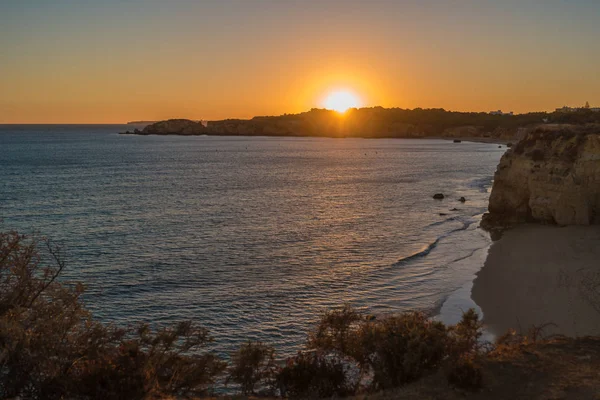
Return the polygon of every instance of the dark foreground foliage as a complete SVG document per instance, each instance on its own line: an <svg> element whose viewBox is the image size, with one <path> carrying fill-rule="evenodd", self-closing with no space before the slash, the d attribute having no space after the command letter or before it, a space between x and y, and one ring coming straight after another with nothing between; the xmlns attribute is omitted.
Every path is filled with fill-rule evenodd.
<svg viewBox="0 0 600 400"><path fill-rule="evenodd" d="M270 393L292 398L338 397L399 387L439 370L444 371L450 385L475 390L481 386L483 377L479 366L482 350L480 345L481 325L475 312L471 309L456 326L447 326L416 311L379 318L365 315L348 306L325 313L313 331L309 333L306 349L278 367L275 362L275 350L260 342L247 342L231 356L230 366L206 349L211 340L207 330L185 321L156 331L144 324L136 328L126 329L98 323L83 306L80 298L84 290L82 285L56 280L65 267L61 251L48 242L11 233L0 233L0 398L53 399L135 399L200 396L207 394L217 380L235 384L243 394Z"/></svg>
<svg viewBox="0 0 600 400"><path fill-rule="evenodd" d="M254 394L257 386L261 386L265 388L273 387L273 381L276 367L274 359L274 349L260 342L250 342L244 344L232 355L227 382L233 382L239 385L242 393L246 395Z"/></svg>
<svg viewBox="0 0 600 400"><path fill-rule="evenodd" d="M341 397L355 393L354 390L350 385L345 370L343 362L339 359L334 357L328 357L321 354L308 352L299 352L298 355L288 360L287 365L279 370L277 374L277 383L282 396L294 398L320 398Z"/></svg>
<svg viewBox="0 0 600 400"><path fill-rule="evenodd" d="M379 319L369 318L348 307L337 311L330 311L323 316L315 331L309 335L308 347L322 354L332 354L355 362L359 369L359 377L354 387L354 391L376 391L398 387L417 380L441 367L447 370L450 383L465 388L478 388L481 384L479 377L455 379L456 373L463 377L465 362L477 370L477 360L482 350L479 341L482 327L474 310L468 311L456 326L447 326L419 312L408 312ZM361 387L361 383L365 383L366 387Z"/></svg>
<svg viewBox="0 0 600 400"><path fill-rule="evenodd" d="M224 369L225 363L203 349L211 340L206 329L194 327L190 322L183 322L171 328L153 331L145 325L133 330L120 329L95 322L79 300L83 290L83 285L60 284L56 279L65 266L59 250L45 241L47 251L43 255L51 261L48 266L43 262L38 248L40 241L14 233L0 233L0 398L59 399L65 398L134 399L172 395L202 395Z"/></svg>

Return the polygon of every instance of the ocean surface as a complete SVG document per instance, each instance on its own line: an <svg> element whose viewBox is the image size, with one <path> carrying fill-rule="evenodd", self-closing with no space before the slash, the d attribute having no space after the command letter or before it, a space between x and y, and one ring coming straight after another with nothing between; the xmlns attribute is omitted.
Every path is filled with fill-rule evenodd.
<svg viewBox="0 0 600 400"><path fill-rule="evenodd" d="M144 321L156 326L189 319L210 329L215 339L215 350L225 355L248 338L274 344L280 356L292 354L306 341L306 333L324 310L347 303L377 315L412 309L426 310L446 320L467 304L474 273L481 267L490 242L488 235L477 228L481 214L485 211L493 173L505 149L492 144L432 140L233 137L181 137L117 135L129 127L100 125L96 126L0 126L0 228L44 235L65 247L68 266L63 279L83 281L88 287L84 300L99 320L126 325ZM442 201L431 199L438 191L448 196ZM462 195L468 200L464 204L457 201Z"/></svg>

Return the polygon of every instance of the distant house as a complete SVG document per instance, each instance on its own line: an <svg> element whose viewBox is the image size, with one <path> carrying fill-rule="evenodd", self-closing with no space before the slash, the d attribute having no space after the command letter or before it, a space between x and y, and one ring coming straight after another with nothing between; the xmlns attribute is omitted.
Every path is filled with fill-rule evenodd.
<svg viewBox="0 0 600 400"><path fill-rule="evenodd" d="M502 110L498 110L496 111L492 111L488 113L491 115L513 115L513 112L504 113Z"/></svg>

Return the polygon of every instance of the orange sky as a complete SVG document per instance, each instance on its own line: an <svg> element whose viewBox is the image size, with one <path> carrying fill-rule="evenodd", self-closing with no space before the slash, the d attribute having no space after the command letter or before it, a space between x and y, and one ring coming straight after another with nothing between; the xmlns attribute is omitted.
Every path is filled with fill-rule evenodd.
<svg viewBox="0 0 600 400"><path fill-rule="evenodd" d="M556 0L458 1L349 1L326 0L314 2L258 0L170 1L139 0L94 2L24 0L11 5L0 4L0 123L119 123L132 120L154 120L179 117L197 119L241 118L299 112L322 106L323 97L334 89L348 89L358 94L364 106L404 107L442 107L450 110L487 111L498 109L519 112L550 110L563 105L581 105L586 101L600 107L600 54L598 50L600 3L581 0L567 2Z"/></svg>

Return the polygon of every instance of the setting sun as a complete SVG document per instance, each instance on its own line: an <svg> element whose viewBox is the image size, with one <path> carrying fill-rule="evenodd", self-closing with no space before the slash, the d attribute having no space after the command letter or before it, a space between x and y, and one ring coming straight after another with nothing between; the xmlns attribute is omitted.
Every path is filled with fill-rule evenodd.
<svg viewBox="0 0 600 400"><path fill-rule="evenodd" d="M323 103L324 107L328 109L334 110L342 113L351 108L357 108L361 106L359 98L354 94L348 91L336 91L329 94L325 99Z"/></svg>

